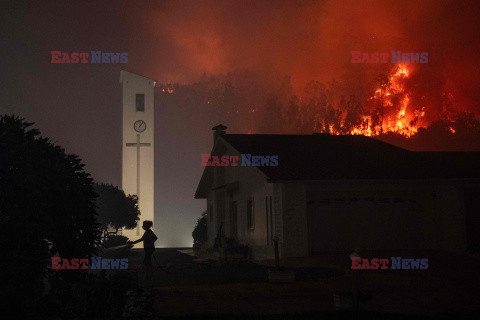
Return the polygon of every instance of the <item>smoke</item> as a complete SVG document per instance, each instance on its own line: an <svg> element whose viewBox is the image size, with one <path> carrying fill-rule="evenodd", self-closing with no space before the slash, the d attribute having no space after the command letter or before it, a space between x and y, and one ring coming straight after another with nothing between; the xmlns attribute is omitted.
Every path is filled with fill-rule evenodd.
<svg viewBox="0 0 480 320"><path fill-rule="evenodd" d="M221 96L229 85L233 86L235 99L218 104L216 110L209 106L204 110L221 111L227 120L232 113L237 115L232 124L244 132L267 132L270 127L257 117L266 117L273 112L284 112L285 118L293 95L299 98L297 106L310 127L294 133L318 130L319 126L309 118L314 117L304 106L311 97L311 81L318 81L326 100L324 110L314 115L325 117L335 127L341 115L342 104L355 106L356 120L350 112L348 121L351 126L359 124L360 109L373 113L366 100L374 95L376 87L375 79L380 74L390 74L395 65L391 63L351 64L351 51L371 52L428 52L428 64L409 64L409 77L402 82L410 103L406 113L425 111L421 125L428 125L440 119L454 121L456 114L467 112L480 117L480 82L479 71L480 42L474 40L480 32L480 24L476 22L480 13L480 3L473 1L393 1L375 0L358 2L353 0L333 1L166 1L151 7L125 4L128 15L127 37L131 64L142 70L148 69L161 82L200 83L206 84L205 75L219 75L215 85L202 91L205 96ZM147 53L139 51L145 41L152 45ZM255 109L257 113L253 120L250 113ZM268 99L276 96L275 104ZM353 95L356 102L348 102Z"/></svg>
<svg viewBox="0 0 480 320"><path fill-rule="evenodd" d="M198 79L203 73L212 74L250 70L259 73L272 82L279 78L289 75L296 93L311 80L326 82L334 78L345 82L349 90L356 95L366 94L366 88L370 88L375 74L386 71L392 64L350 64L351 51L374 52L389 52L396 49L405 52L429 52L429 63L416 65L407 85L416 88L412 103L426 104L430 107L426 116L436 120L442 112L442 91L452 93L455 109L479 112L478 102L480 98L478 64L480 43L475 40L480 28L477 21L480 5L474 1L364 1L360 3L354 0L350 1L170 1L150 10L147 16L131 15L132 22L145 21L145 30L157 45L151 49L158 58L149 60L149 64L160 80L189 82Z"/></svg>

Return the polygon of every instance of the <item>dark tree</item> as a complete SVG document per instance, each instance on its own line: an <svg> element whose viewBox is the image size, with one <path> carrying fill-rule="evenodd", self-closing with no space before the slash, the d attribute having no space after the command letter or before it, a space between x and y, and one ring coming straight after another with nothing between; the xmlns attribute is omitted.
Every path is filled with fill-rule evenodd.
<svg viewBox="0 0 480 320"><path fill-rule="evenodd" d="M286 130L288 132L284 132L289 134L296 133L297 128L300 126L300 113L298 109L298 101L297 97L292 97L290 100L289 106L288 106L286 114L286 123L287 121Z"/></svg>
<svg viewBox="0 0 480 320"><path fill-rule="evenodd" d="M375 80L376 82L380 87L380 103L379 110L381 125L380 130L382 134L383 132L384 115L385 113L384 98L387 93L388 93L388 89L391 85L391 83L387 75L385 74L378 74Z"/></svg>
<svg viewBox="0 0 480 320"><path fill-rule="evenodd" d="M284 120L282 114L282 106L278 101L276 97L275 97L268 100L266 105L264 108L263 115L262 119L260 123L260 132L266 134L270 134L281 133L283 129Z"/></svg>
<svg viewBox="0 0 480 320"><path fill-rule="evenodd" d="M362 124L362 117L361 119L362 111L360 101L356 99L355 95L351 95L348 101L345 105L346 105L347 114L344 121L344 133L348 133L351 130L356 127L360 127Z"/></svg>
<svg viewBox="0 0 480 320"><path fill-rule="evenodd" d="M102 231L106 231L109 225L117 230L124 227L130 229L136 227L140 212L138 208L138 197L135 195L130 195L126 196L123 190L121 190L111 184L97 183L94 186L94 190L99 196L96 201L98 217L97 220Z"/></svg>
<svg viewBox="0 0 480 320"><path fill-rule="evenodd" d="M2 167L0 171L0 189L2 193L0 199L0 240L4 254L0 266L3 275L1 300L21 298L23 308L33 303L42 289L42 281L52 253L58 252L61 257L69 258L76 257L87 257L97 253L100 236L96 221L95 200L96 195L93 190L93 181L84 170L84 165L76 155L66 154L64 149L54 144L47 138L41 137L38 129L31 129L32 123L28 123L18 117L2 115L0 119L0 147Z"/></svg>

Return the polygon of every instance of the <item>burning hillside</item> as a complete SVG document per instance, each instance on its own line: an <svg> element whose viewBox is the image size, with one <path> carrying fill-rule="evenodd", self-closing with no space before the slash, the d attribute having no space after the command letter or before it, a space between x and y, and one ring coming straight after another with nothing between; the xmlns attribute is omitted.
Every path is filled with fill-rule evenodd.
<svg viewBox="0 0 480 320"><path fill-rule="evenodd" d="M365 107L360 110L355 110L355 108L345 108L339 113L335 124L326 124L324 119L316 119L320 126L316 126L314 130L335 134L347 134L372 136L376 136L385 133L395 133L406 137L410 137L418 132L419 127L428 126L428 124L425 120L426 109L424 105L416 105L411 102L409 93L405 86L405 82L409 76L411 66L407 64L394 65L388 74L378 74L375 80L375 86L373 95L367 98L363 103ZM347 123L346 118L350 118Z"/></svg>
<svg viewBox="0 0 480 320"><path fill-rule="evenodd" d="M349 87L345 82L331 81L326 84L311 80L298 95L293 89L287 78L277 82L275 87L260 76L251 72L211 76L204 75L199 81L187 85L173 84L159 87L162 103L182 110L182 114L192 114L192 121L219 122L226 123L234 132L282 134L309 134L316 132L373 136L408 149L421 150L473 150L480 149L480 123L473 113L469 113L457 106L451 93L442 93L442 113L438 115L431 115L437 108L429 104L429 100L415 92L416 85L409 82L415 66L404 64L393 65L388 72L378 74L371 80L372 86L366 90L366 94L358 96L349 93ZM197 116L188 112L192 109L202 110L202 114Z"/></svg>

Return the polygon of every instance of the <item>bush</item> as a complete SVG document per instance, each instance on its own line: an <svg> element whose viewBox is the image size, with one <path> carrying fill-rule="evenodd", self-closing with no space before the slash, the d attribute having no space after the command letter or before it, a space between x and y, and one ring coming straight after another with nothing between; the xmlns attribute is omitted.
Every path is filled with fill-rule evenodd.
<svg viewBox="0 0 480 320"><path fill-rule="evenodd" d="M126 301L126 293L137 288L132 275L125 271L119 271L107 278L104 273L96 275L84 272L76 275L79 277L75 280L65 278L58 272L50 278L52 286L49 294L42 298L34 312L36 317L40 316L43 318L82 319L87 318L112 318L116 319L121 317Z"/></svg>
<svg viewBox="0 0 480 320"><path fill-rule="evenodd" d="M119 235L113 235L109 237L103 242L102 247L106 249L106 248L110 248L118 246L125 245L129 239L125 236Z"/></svg>
<svg viewBox="0 0 480 320"><path fill-rule="evenodd" d="M79 157L73 154L67 154L64 149L41 135L38 129L31 128L33 124L14 116L0 115L0 243L4 244L0 270L2 270L2 289L0 293L0 301L13 310L18 310L19 317L40 297L43 290L43 281L52 255L56 253L63 258L80 258L95 255L100 244L100 234L96 220L95 201L96 195L93 189L93 180L84 169L84 165Z"/></svg>
<svg viewBox="0 0 480 320"><path fill-rule="evenodd" d="M98 183L94 183L94 190L100 196L96 199L97 211L98 215L97 218L97 222L100 223L102 231L106 231L110 225L117 230L124 227L128 229L131 229L137 226L137 222L139 219L140 212L138 208L138 197L135 195L125 195L124 191L119 189L110 184Z"/></svg>
<svg viewBox="0 0 480 320"><path fill-rule="evenodd" d="M193 232L192 231L192 235L194 242L192 247L197 248L201 245L200 244L207 241L207 213L208 212L204 211L201 216L198 220Z"/></svg>
<svg viewBox="0 0 480 320"><path fill-rule="evenodd" d="M474 242L469 245L468 244L467 251L471 253L475 253L480 252L480 241L476 241L478 242Z"/></svg>
<svg viewBox="0 0 480 320"><path fill-rule="evenodd" d="M241 254L247 257L249 252L249 248L248 245L243 245L239 243L234 239L232 238L228 238L227 241L227 251L232 254Z"/></svg>

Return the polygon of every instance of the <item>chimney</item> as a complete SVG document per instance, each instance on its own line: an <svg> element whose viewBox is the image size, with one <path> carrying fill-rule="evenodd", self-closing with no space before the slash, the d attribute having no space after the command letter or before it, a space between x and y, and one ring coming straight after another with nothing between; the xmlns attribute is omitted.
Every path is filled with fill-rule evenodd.
<svg viewBox="0 0 480 320"><path fill-rule="evenodd" d="M214 141L214 145L216 140L219 135L224 135L226 132L227 127L221 124L220 124L216 126L211 129L214 130L214 136L213 134Z"/></svg>

